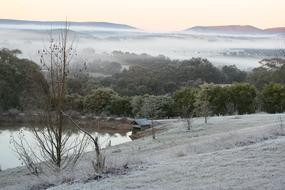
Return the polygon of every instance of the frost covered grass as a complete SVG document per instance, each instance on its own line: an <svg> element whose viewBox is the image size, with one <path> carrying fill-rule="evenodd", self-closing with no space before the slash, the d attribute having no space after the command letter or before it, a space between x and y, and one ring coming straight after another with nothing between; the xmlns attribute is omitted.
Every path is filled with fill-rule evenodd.
<svg viewBox="0 0 285 190"><path fill-rule="evenodd" d="M26 169L20 168L5 170L0 173L0 189L51 189L55 190L64 189L105 189L285 189L285 132L279 118L285 118L285 114L254 114L254 115L215 117L210 118L208 124L203 124L203 118L194 118L192 130L187 132L187 122L182 120L163 120L159 127L163 129L157 136L155 140L149 137L112 147L108 147L105 151L106 157L107 172L100 177L93 177L90 159L95 155L91 152L86 154L76 170L55 175L42 176L38 178L28 174Z"/></svg>

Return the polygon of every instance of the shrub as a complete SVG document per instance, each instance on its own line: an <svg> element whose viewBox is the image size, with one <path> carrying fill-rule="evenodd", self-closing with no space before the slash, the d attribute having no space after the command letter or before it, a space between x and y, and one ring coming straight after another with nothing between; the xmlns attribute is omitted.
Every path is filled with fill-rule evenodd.
<svg viewBox="0 0 285 190"><path fill-rule="evenodd" d="M274 84L270 84L264 87L262 91L262 97L263 107L264 111L271 113L277 113L284 112L285 110L285 85L276 83Z"/></svg>

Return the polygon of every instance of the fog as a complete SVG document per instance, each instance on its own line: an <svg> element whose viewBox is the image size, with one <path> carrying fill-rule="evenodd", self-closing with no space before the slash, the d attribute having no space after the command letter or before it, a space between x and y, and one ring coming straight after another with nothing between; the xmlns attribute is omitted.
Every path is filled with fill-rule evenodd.
<svg viewBox="0 0 285 190"><path fill-rule="evenodd" d="M209 59L216 66L236 64L239 68L246 70L259 66L258 62L262 59L276 56L274 52L283 47L284 37L276 35L260 36L239 36L213 35L186 33L179 32L175 33L148 33L136 29L131 30L111 28L89 27L75 26L77 27L69 27L72 32L72 36L75 35L75 43L78 54L78 60L92 61L98 59L116 61L111 53L115 51L129 52L139 54L146 53L154 56L163 55L172 59L189 59L193 57L201 57ZM21 56L38 62L39 60L37 53L38 50L43 48L48 39L49 31L51 27L47 26L41 26L27 25L23 26L13 25L0 25L0 48L19 49L23 53ZM230 53L237 51L243 52L249 49L256 49L258 53L242 53L240 56L239 53ZM263 53L268 50L272 53Z"/></svg>

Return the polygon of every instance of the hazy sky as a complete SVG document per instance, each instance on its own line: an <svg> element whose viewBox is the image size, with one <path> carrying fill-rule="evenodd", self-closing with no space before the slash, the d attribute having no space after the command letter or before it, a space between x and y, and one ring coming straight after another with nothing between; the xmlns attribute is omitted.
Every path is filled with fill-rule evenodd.
<svg viewBox="0 0 285 190"><path fill-rule="evenodd" d="M66 16L68 20L77 21L102 21L128 24L140 28L151 31L171 31L180 30L197 25L223 25L234 24L247 25L245 24L254 25L263 28L278 26L285 26L285 16L284 12L285 4L285 0L0 0L0 18L28 19L29 20L65 20Z"/></svg>

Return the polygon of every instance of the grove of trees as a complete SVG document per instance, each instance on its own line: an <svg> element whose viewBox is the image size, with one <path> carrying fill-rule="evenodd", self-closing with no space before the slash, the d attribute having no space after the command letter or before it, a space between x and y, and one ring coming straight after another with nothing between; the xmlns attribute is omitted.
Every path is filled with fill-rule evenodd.
<svg viewBox="0 0 285 190"><path fill-rule="evenodd" d="M104 88L99 88L93 91L90 95L84 96L78 96L68 103L67 104L70 109L85 113L92 113L117 116L140 117L158 118L181 117L187 118L195 116L227 115L236 114L249 114L254 113L257 111L263 111L271 113L284 112L285 110L285 84L271 84L266 86L262 91L258 91L253 85L246 83L235 83L233 84L224 86L211 84L202 85L198 87L191 87L189 86L177 91L172 95L161 95L157 96L153 95L142 95L129 97L121 96L112 90Z"/></svg>
<svg viewBox="0 0 285 190"><path fill-rule="evenodd" d="M235 66L225 66L220 68L213 66L207 59L195 58L183 61L177 60L171 60L163 56L154 57L144 54L140 55L117 52L113 53L122 61L132 63L129 69L119 72L119 63L108 62L108 66L113 66L117 68L110 77L95 78L83 72L77 73L78 77L67 77L66 82L66 88L65 109L85 113L92 113L98 115L105 115L137 117L165 118L178 116L188 118L195 116L224 115L235 114L249 114L258 111L263 111L271 113L285 112L285 89L284 82L285 70L284 59L266 59L261 61L261 66L249 72L241 71ZM44 76L45 71L41 71L40 67L30 60L17 58L20 51L3 49L0 52L0 111L6 111L10 109L16 109L24 111L37 109L42 101L42 96L48 92L47 80Z"/></svg>
<svg viewBox="0 0 285 190"><path fill-rule="evenodd" d="M18 50L14 50L2 49L0 52L0 110L5 111L12 108L22 110L25 108L28 109L33 109L38 107L41 99L48 89L47 83L38 65L31 61L26 59L21 59L17 57L21 52Z"/></svg>

